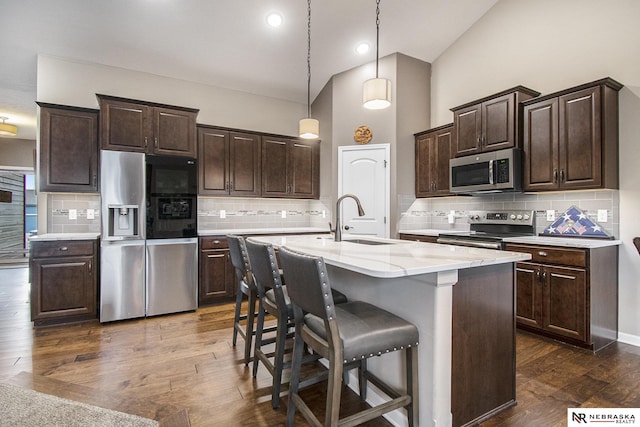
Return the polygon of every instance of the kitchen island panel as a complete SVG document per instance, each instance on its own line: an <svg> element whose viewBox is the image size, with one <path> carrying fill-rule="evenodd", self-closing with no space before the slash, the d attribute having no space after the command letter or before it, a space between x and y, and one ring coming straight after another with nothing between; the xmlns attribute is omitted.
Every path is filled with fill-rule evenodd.
<svg viewBox="0 0 640 427"><path fill-rule="evenodd" d="M450 401L451 393L451 351L452 319L451 314L453 285L457 282L458 275L456 270L402 277L392 279L371 277L360 273L327 264L327 269L332 287L343 293L352 301L364 301L389 311L415 324L419 330L418 363L419 387L419 426L452 426L452 421ZM404 372L404 359L399 351L367 360L368 369L388 384L401 390L406 387ZM397 410L384 416L399 426L407 426L406 411ZM367 401L372 405L380 404L386 399L370 385L368 391ZM357 390L358 381L353 370L349 386Z"/></svg>

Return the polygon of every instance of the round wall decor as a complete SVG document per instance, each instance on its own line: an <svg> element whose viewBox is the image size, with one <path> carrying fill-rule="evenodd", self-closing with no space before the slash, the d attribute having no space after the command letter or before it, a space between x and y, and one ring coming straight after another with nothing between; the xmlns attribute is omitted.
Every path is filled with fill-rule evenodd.
<svg viewBox="0 0 640 427"><path fill-rule="evenodd" d="M355 130L354 135L354 141L358 143L359 144L366 144L370 142L372 138L372 133L369 127L362 125L364 126L360 126Z"/></svg>

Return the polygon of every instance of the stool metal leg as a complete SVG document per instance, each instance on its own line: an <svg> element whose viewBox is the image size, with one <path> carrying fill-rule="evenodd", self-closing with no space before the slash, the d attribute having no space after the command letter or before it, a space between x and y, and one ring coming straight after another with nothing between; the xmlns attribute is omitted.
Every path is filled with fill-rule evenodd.
<svg viewBox="0 0 640 427"><path fill-rule="evenodd" d="M337 351L334 353L332 352L329 359L329 375L327 389L327 404L325 418L325 426L329 427L338 425L340 405L342 386L343 361L342 359L342 351Z"/></svg>
<svg viewBox="0 0 640 427"><path fill-rule="evenodd" d="M252 341L254 333L254 323L256 307L257 300L257 296L254 292L250 292L248 296L248 308L247 321L245 331L245 345L244 358L245 366L248 366L251 356Z"/></svg>
<svg viewBox="0 0 640 427"><path fill-rule="evenodd" d="M417 402L418 398L418 346L412 346L405 350L406 358L406 372L407 392L411 397L411 404L407 406L408 424L411 427L418 423L419 417L419 406Z"/></svg>
<svg viewBox="0 0 640 427"><path fill-rule="evenodd" d="M296 407L298 403L302 403L298 393L302 360L304 348L304 342L300 332L301 326L296 325L296 329L294 343L293 355L291 367L291 374L287 413L287 420L286 427L293 427L295 418Z"/></svg>
<svg viewBox="0 0 640 427"><path fill-rule="evenodd" d="M280 315L277 321L277 327L275 347L273 380L272 395L272 407L275 409L279 407L280 400L279 396L280 394L283 370L286 339L288 328L288 320L285 315L283 319Z"/></svg>
<svg viewBox="0 0 640 427"><path fill-rule="evenodd" d="M242 297L243 293L238 288L237 292L234 316L234 324L232 341L232 345L236 347L238 331L237 327L241 319L240 311L241 312Z"/></svg>
<svg viewBox="0 0 640 427"><path fill-rule="evenodd" d="M261 351L262 338L264 326L265 311L260 300L258 300L258 314L256 326L255 342L254 347L254 356L252 368L252 374L255 379L257 375L259 360L257 356L259 350Z"/></svg>

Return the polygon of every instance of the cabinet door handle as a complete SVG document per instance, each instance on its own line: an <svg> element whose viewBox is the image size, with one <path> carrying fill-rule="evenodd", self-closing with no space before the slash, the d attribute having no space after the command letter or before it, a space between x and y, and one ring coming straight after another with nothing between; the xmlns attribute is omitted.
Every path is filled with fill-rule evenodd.
<svg viewBox="0 0 640 427"><path fill-rule="evenodd" d="M545 257L549 254L547 252L543 251L539 251L538 254L540 256Z"/></svg>
<svg viewBox="0 0 640 427"><path fill-rule="evenodd" d="M94 187L97 187L97 174L94 173L92 177L92 184L93 182L92 186Z"/></svg>
<svg viewBox="0 0 640 427"><path fill-rule="evenodd" d="M542 275L542 279L545 284L547 280L547 274L546 270L544 271L543 271Z"/></svg>
<svg viewBox="0 0 640 427"><path fill-rule="evenodd" d="M68 251L68 247L64 246L62 247L60 247L59 250L62 251Z"/></svg>
<svg viewBox="0 0 640 427"><path fill-rule="evenodd" d="M553 182L556 183L558 182L558 170L554 168L553 173Z"/></svg>
<svg viewBox="0 0 640 427"><path fill-rule="evenodd" d="M537 269L536 272L536 280L539 281L541 280L541 273L540 269Z"/></svg>
<svg viewBox="0 0 640 427"><path fill-rule="evenodd" d="M156 137L154 137L154 144L155 148L158 148L158 138Z"/></svg>
<svg viewBox="0 0 640 427"><path fill-rule="evenodd" d="M219 244L220 242L220 240L214 240L213 243L215 244Z"/></svg>
<svg viewBox="0 0 640 427"><path fill-rule="evenodd" d="M92 263L90 260L88 263L88 268L90 275L92 272Z"/></svg>
<svg viewBox="0 0 640 427"><path fill-rule="evenodd" d="M148 144L148 137L145 136L144 139L144 147L147 148Z"/></svg>
<svg viewBox="0 0 640 427"><path fill-rule="evenodd" d="M482 141L481 136L478 136L477 139L476 147L479 148L481 148Z"/></svg>
<svg viewBox="0 0 640 427"><path fill-rule="evenodd" d="M565 182L565 176L564 169L561 169L560 172L560 183Z"/></svg>

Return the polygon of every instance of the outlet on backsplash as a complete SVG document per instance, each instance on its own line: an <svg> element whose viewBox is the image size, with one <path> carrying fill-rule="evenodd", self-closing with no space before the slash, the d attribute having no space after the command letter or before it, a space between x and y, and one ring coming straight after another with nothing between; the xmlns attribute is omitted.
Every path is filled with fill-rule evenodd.
<svg viewBox="0 0 640 427"><path fill-rule="evenodd" d="M607 222L608 216L607 210L603 209L599 209L597 212L597 221L600 222Z"/></svg>

